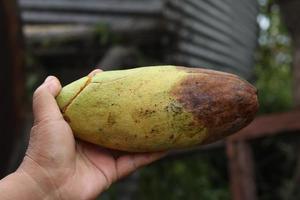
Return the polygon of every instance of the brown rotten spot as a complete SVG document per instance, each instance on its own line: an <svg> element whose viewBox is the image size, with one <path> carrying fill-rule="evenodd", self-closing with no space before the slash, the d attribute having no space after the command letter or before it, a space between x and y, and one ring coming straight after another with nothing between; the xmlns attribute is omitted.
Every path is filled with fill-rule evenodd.
<svg viewBox="0 0 300 200"><path fill-rule="evenodd" d="M190 74L179 83L179 86L174 87L172 93L183 106L187 110L193 114L195 122L202 124L208 129L208 137L201 143L209 143L217 140L234 133L244 127L253 120L258 108L257 90L250 84L234 75L226 73L214 71L212 70L183 68L179 66L179 69L188 71Z"/></svg>

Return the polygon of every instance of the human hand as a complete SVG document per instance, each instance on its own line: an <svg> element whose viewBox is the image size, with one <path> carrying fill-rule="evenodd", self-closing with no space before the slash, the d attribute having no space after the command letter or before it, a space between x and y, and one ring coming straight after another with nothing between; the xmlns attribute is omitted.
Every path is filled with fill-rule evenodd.
<svg viewBox="0 0 300 200"><path fill-rule="evenodd" d="M140 167L148 164L162 157L165 153L121 153L98 147L81 141L75 140L71 129L67 122L64 120L54 97L60 92L61 86L57 78L50 76L46 80L34 93L33 101L34 123L31 132L29 145L24 159L20 167L16 172L19 176L26 177L29 183L35 184L39 192L40 197L47 199L90 199L95 198L102 192L109 187L112 183L134 171ZM92 76L100 71L94 71L89 75Z"/></svg>

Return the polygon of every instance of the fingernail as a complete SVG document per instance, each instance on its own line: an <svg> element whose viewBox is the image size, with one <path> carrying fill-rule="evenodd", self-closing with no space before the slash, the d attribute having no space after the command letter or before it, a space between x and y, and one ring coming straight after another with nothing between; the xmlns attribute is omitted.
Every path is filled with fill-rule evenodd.
<svg viewBox="0 0 300 200"><path fill-rule="evenodd" d="M49 76L45 79L44 83L47 83L53 80L55 78L53 76Z"/></svg>
<svg viewBox="0 0 300 200"><path fill-rule="evenodd" d="M56 95L59 89L59 85L57 81L56 82L56 78L52 76L48 76L45 81L44 84L48 89L51 94Z"/></svg>
<svg viewBox="0 0 300 200"><path fill-rule="evenodd" d="M91 72L90 72L88 76L91 77L92 77L101 72L103 71L99 69L96 69L94 70Z"/></svg>

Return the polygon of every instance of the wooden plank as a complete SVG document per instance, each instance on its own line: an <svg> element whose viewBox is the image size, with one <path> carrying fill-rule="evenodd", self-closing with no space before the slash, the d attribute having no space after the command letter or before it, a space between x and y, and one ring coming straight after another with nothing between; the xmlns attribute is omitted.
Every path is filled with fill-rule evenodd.
<svg viewBox="0 0 300 200"><path fill-rule="evenodd" d="M294 54L293 67L293 76L294 84L293 88L294 104L296 108L300 109L300 39L300 35L296 36L299 37L298 40L299 40L295 46Z"/></svg>
<svg viewBox="0 0 300 200"><path fill-rule="evenodd" d="M2 94L0 100L0 117L1 137L0 144L1 148L0 155L0 178L5 175L7 166L10 160L11 153L13 149L15 140L20 132L21 125L21 117L22 111L21 111L23 99L24 86L23 55L23 48L22 43L21 28L18 15L16 2L12 0L0 0L0 42L1 46L0 51L0 93Z"/></svg>
<svg viewBox="0 0 300 200"><path fill-rule="evenodd" d="M244 141L239 141L227 140L226 145L227 154L228 160L228 165L230 177L230 186L233 200L257 200L256 192L254 166L254 162L250 145Z"/></svg>
<svg viewBox="0 0 300 200"><path fill-rule="evenodd" d="M280 133L295 132L299 132L300 130L300 110L294 110L296 111L292 111L284 113L271 114L263 116L258 117L248 126L232 136L230 138L235 141L242 141L261 138L264 137L272 136Z"/></svg>
<svg viewBox="0 0 300 200"><path fill-rule="evenodd" d="M282 113L270 114L257 117L251 124L237 133L227 138L232 142L248 141L255 139L260 139L266 137L271 137L278 134L287 133L300 133L300 110L290 111L291 112ZM198 146L185 150L180 150L173 152L174 155L178 154L183 155L194 153L205 150L209 150L217 148L221 148L225 146L227 140L222 140L208 145L202 146Z"/></svg>

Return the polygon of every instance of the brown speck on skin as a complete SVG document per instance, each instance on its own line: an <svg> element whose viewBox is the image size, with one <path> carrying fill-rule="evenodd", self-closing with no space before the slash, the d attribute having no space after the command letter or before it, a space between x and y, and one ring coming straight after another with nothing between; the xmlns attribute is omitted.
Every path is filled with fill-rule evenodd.
<svg viewBox="0 0 300 200"><path fill-rule="evenodd" d="M107 123L109 126L113 126L116 122L115 115L114 115L111 113L109 113L109 115L107 119Z"/></svg>
<svg viewBox="0 0 300 200"><path fill-rule="evenodd" d="M182 112L182 106L177 103L171 101L164 109L166 112L170 113L174 116L182 114L183 110Z"/></svg>
<svg viewBox="0 0 300 200"><path fill-rule="evenodd" d="M174 135L171 135L169 138L170 140L174 139Z"/></svg>
<svg viewBox="0 0 300 200"><path fill-rule="evenodd" d="M140 109L135 110L132 115L134 115L134 118L138 118L138 119L142 118L146 118L150 117L157 112L155 110L147 109L140 108Z"/></svg>
<svg viewBox="0 0 300 200"><path fill-rule="evenodd" d="M158 130L157 130L153 128L152 128L150 132L152 134L154 134L158 132Z"/></svg>
<svg viewBox="0 0 300 200"><path fill-rule="evenodd" d="M205 143L209 143L217 140L223 138L223 137L236 132L252 121L258 108L257 90L250 84L234 75L226 73L213 71L214 70L194 69L187 69L192 72L176 86L173 88L172 93L188 112L192 113L196 122L205 126L208 130L208 136L204 142ZM178 68L184 70L186 68Z"/></svg>

